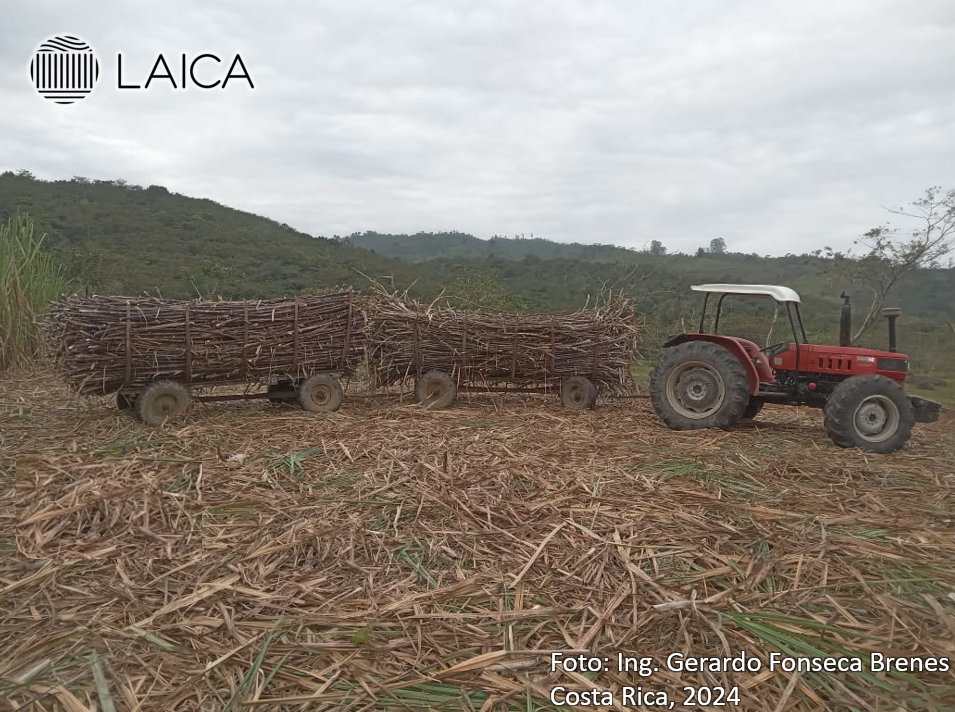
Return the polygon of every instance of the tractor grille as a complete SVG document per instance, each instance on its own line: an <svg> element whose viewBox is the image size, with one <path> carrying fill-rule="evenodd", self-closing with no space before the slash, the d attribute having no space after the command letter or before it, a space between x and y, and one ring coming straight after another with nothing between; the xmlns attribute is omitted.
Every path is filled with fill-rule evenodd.
<svg viewBox="0 0 955 712"><path fill-rule="evenodd" d="M817 365L820 370L836 370L851 371L853 362L851 358L844 358L828 356L820 356L817 360Z"/></svg>

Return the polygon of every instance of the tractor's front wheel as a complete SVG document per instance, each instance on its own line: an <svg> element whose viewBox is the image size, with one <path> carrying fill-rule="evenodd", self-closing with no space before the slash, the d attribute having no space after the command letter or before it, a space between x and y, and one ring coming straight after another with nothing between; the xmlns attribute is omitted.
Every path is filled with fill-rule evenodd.
<svg viewBox="0 0 955 712"><path fill-rule="evenodd" d="M667 348L651 373L650 380L651 401L655 411L668 427L675 430L686 430L712 428L729 429L742 418L750 399L750 385L746 371L736 356L719 344L705 341L689 341Z"/></svg>
<svg viewBox="0 0 955 712"><path fill-rule="evenodd" d="M911 402L900 387L892 380L881 375L867 374L848 378L836 387L827 400L824 411L824 423L830 439L837 445L844 448L856 447L879 454L891 453L903 447L910 437L915 420Z"/></svg>

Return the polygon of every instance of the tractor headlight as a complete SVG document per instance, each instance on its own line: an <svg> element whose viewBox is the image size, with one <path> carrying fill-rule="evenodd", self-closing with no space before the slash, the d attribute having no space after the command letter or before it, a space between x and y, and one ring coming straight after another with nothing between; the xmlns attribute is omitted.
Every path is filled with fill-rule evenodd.
<svg viewBox="0 0 955 712"><path fill-rule="evenodd" d="M907 359L897 358L879 358L877 361L877 370L908 372L908 363Z"/></svg>

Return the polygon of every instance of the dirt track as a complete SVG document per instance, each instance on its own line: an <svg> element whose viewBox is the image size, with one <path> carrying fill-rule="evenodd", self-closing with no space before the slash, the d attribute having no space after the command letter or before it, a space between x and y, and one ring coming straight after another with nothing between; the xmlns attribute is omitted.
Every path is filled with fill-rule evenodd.
<svg viewBox="0 0 955 712"><path fill-rule="evenodd" d="M104 400L75 399L44 373L0 379L3 466L8 478L0 513L6 552L0 577L0 694L38 709L102 709L106 698L119 710L221 709L249 701L254 709L548 709L553 686L664 689L679 706L684 685L739 686L742 710L930 709L932 704L955 704L955 674L671 672L661 664L674 651L694 656L748 654L768 660L770 652L944 656L955 662L955 430L950 422L919 428L906 450L891 456L869 456L831 446L817 412L774 407L732 432L673 433L661 426L643 399L601 405L592 413L561 410L554 399L476 397L450 411L430 413L391 397L352 395L337 415L323 417L251 403L202 405L183 421L158 430L142 426ZM612 670L592 678L549 671L550 650L653 656L660 670L646 680ZM20 459L14 488L13 456L42 453Z"/></svg>

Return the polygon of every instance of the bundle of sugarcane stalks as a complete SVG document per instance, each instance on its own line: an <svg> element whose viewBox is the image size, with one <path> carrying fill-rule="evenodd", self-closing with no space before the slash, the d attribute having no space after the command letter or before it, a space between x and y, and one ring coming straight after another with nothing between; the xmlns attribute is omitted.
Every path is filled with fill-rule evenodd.
<svg viewBox="0 0 955 712"><path fill-rule="evenodd" d="M82 394L105 394L140 386L159 378L197 385L249 381L296 381L318 372L354 373L364 353L361 296L347 288L331 294L302 296L297 298L250 301L188 301L108 296L85 298L71 297L52 306L45 327L63 377Z"/></svg>
<svg viewBox="0 0 955 712"><path fill-rule="evenodd" d="M432 370L445 371L459 383L507 388L556 387L562 379L578 376L589 378L601 392L611 395L626 395L633 391L631 368L639 337L639 325L631 300L607 295L593 308L585 308L569 314L520 315L485 311L463 311L447 307L423 304L399 294L383 294L365 303L369 364L377 386L389 386Z"/></svg>

